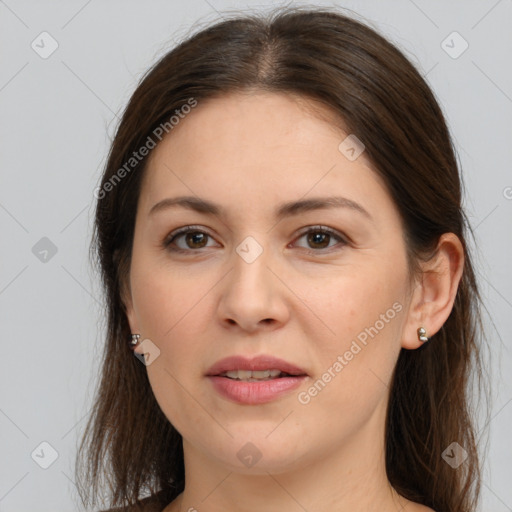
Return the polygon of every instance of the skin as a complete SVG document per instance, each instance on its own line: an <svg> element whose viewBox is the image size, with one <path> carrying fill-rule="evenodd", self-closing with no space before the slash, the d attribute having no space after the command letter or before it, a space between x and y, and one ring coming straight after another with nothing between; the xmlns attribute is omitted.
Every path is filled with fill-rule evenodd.
<svg viewBox="0 0 512 512"><path fill-rule="evenodd" d="M347 135L323 106L291 94L255 92L232 94L202 102L152 151L138 204L128 291L124 299L131 330L155 345L161 352L146 368L152 389L163 412L183 437L186 475L185 490L164 511L316 511L431 511L400 496L391 487L385 474L384 431L390 379L401 348L412 350L421 346L416 330L423 325L430 337L441 328L452 308L463 265L463 249L456 235L447 233L440 238L437 257L423 267L432 272L412 280L407 265L401 218L383 182L363 154L352 162L337 148ZM235 354L272 354L302 367L310 377L301 387L268 404L239 405L217 394L204 374L217 360ZM373 326L397 302L402 309L388 321L308 404L299 403L298 393L309 389L366 328ZM285 201L339 195L363 205L372 219L351 208L314 210L278 221L273 217L275 207ZM162 199L183 195L195 196L215 202L226 209L226 215L209 215L178 207L148 213ZM251 264L240 257L235 248L250 235L264 250ZM162 243L175 229L192 224L209 236L199 240L182 235L166 248ZM345 244L328 235L321 239L302 234L304 227L323 225L350 239ZM262 457L253 467L246 467L236 454L248 441L257 447ZM173 246L189 252L171 252Z"/></svg>

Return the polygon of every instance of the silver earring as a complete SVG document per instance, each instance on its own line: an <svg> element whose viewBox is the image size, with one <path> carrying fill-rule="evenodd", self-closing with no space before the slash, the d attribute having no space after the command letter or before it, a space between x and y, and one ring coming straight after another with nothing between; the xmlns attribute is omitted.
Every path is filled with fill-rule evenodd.
<svg viewBox="0 0 512 512"><path fill-rule="evenodd" d="M134 348L138 343L140 338L140 334L131 334L131 340L130 344L131 348Z"/></svg>
<svg viewBox="0 0 512 512"><path fill-rule="evenodd" d="M420 340L423 344L424 343L429 341L429 337L426 336L426 331L424 327L420 327L417 331L419 342Z"/></svg>

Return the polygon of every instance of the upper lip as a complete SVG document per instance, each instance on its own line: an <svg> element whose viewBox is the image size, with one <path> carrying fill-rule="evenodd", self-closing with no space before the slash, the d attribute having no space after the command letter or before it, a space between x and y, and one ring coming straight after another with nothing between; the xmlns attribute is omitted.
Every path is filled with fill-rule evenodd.
<svg viewBox="0 0 512 512"><path fill-rule="evenodd" d="M306 372L293 364L270 355L260 355L253 358L247 358L243 356L237 355L219 360L207 370L207 376L216 376L227 371L240 370L260 371L270 369L278 369L285 373L292 375L306 375Z"/></svg>

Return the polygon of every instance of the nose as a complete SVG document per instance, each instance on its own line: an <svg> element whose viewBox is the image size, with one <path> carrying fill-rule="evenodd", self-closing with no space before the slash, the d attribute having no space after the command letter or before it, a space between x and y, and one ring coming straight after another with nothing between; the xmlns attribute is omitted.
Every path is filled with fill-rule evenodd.
<svg viewBox="0 0 512 512"><path fill-rule="evenodd" d="M285 324L289 316L287 298L290 292L279 275L277 262L264 250L254 261L246 260L234 251L232 259L233 263L232 269L221 282L221 296L218 308L218 316L224 327L253 333L259 330L274 330Z"/></svg>

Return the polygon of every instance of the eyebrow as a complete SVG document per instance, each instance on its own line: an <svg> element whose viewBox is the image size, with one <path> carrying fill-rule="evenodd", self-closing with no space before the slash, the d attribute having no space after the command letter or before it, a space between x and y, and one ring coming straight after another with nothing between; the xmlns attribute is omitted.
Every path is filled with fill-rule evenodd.
<svg viewBox="0 0 512 512"><path fill-rule="evenodd" d="M338 208L347 208L359 213L373 221L373 219L369 212L360 204L350 199L338 196L331 197L319 197L302 200L286 202L278 206L275 211L275 216L277 220L307 212L316 210ZM225 216L226 213L223 207L207 200L192 196L179 196L181 197L167 198L162 200L155 204L150 210L148 215L152 215L158 212L166 210L170 208L180 207L195 211L203 214Z"/></svg>

